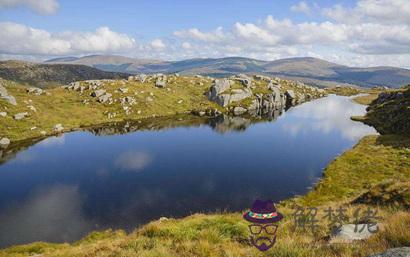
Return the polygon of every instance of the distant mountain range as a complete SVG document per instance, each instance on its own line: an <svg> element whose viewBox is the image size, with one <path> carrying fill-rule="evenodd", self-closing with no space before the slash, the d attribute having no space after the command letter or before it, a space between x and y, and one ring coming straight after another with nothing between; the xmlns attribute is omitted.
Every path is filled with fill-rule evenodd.
<svg viewBox="0 0 410 257"><path fill-rule="evenodd" d="M60 64L39 64L27 62L11 60L12 61L0 61L0 77L9 80L42 88L47 87L52 87L66 84L73 81L95 79L106 79L127 78L130 74L105 71L84 65Z"/></svg>
<svg viewBox="0 0 410 257"><path fill-rule="evenodd" d="M164 61L132 58L120 56L106 55L94 55L82 57L71 57L59 58L46 61L47 64L77 64L86 65L106 71L129 73L173 73L177 72L181 74L188 75L198 74L218 77L231 75L241 73L262 74L290 79L299 80L311 84L321 86L350 85L354 85L366 87L381 86L398 87L410 83L410 70L401 68L389 67L354 68L325 61L320 59L308 57L283 59L272 61L263 61L254 59L238 57L233 57L214 59L191 59L180 61Z"/></svg>

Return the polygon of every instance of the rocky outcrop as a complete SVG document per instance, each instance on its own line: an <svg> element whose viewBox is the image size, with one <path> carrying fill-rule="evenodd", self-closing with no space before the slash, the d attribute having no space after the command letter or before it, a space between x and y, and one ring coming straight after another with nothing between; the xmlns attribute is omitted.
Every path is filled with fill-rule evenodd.
<svg viewBox="0 0 410 257"><path fill-rule="evenodd" d="M409 257L410 255L410 247L401 247L399 248L393 248L381 253L370 255L366 257Z"/></svg>
<svg viewBox="0 0 410 257"><path fill-rule="evenodd" d="M234 89L230 90L233 81L228 79L215 79L208 93L208 99L215 102L223 107L225 107L234 102L241 101L252 96L252 92L249 88L238 89Z"/></svg>
<svg viewBox="0 0 410 257"><path fill-rule="evenodd" d="M14 105L18 105L17 104L15 97L14 97L10 95L9 95L7 90L3 85L2 81L0 79L0 98L4 100L10 104Z"/></svg>
<svg viewBox="0 0 410 257"><path fill-rule="evenodd" d="M364 120L364 123L375 127L378 132L382 134L397 134L410 135L410 85L401 90L393 92L379 94L378 98L373 101L367 108L367 113Z"/></svg>

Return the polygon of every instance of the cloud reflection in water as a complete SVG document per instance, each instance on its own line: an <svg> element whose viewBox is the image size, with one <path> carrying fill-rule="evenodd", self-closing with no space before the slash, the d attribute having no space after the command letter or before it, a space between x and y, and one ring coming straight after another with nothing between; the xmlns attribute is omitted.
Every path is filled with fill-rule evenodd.
<svg viewBox="0 0 410 257"><path fill-rule="evenodd" d="M293 136L303 133L309 133L309 131L318 131L325 134L329 134L333 131L339 132L343 138L353 141L355 141L366 135L373 134L377 134L375 129L360 122L356 122L349 119L352 116L359 116L365 114L365 106L357 104L351 104L351 98L349 98L332 95L328 97L304 104L295 108L286 114L290 116L287 122L282 125L283 129Z"/></svg>

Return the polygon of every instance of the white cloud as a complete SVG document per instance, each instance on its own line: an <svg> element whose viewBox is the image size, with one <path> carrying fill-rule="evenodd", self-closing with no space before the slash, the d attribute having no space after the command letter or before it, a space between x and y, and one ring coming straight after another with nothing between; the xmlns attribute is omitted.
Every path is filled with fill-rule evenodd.
<svg viewBox="0 0 410 257"><path fill-rule="evenodd" d="M410 21L410 2L407 0L359 0L353 8L344 7L339 4L322 10L323 14L330 19L345 23L354 23L354 24L370 22L392 24L405 24L409 25Z"/></svg>
<svg viewBox="0 0 410 257"><path fill-rule="evenodd" d="M150 44L153 49L158 50L162 50L166 48L166 46L161 39L156 39L152 41L151 44Z"/></svg>
<svg viewBox="0 0 410 257"><path fill-rule="evenodd" d="M298 12L302 13L309 14L311 13L311 9L309 5L304 1L299 2L298 4L294 5L291 6L291 11L296 12Z"/></svg>
<svg viewBox="0 0 410 257"><path fill-rule="evenodd" d="M0 0L0 8L14 8L20 6L24 6L31 9L32 10L39 14L44 15L49 15L54 14L58 11L59 5L59 3L55 0Z"/></svg>
<svg viewBox="0 0 410 257"><path fill-rule="evenodd" d="M73 54L96 53L114 53L123 52L134 48L136 44L134 39L126 35L115 32L106 27L101 27L93 32L73 32L69 31L58 33L51 33L47 31L26 26L21 24L9 22L0 22L0 52L2 54L16 54L39 55L62 55Z"/></svg>
<svg viewBox="0 0 410 257"><path fill-rule="evenodd" d="M190 43L188 42L183 42L181 46L182 46L182 48L186 49L190 49L192 47Z"/></svg>
<svg viewBox="0 0 410 257"><path fill-rule="evenodd" d="M173 35L182 38L188 38L200 41L207 42L218 42L222 41L225 37L225 35L222 27L219 27L213 31L204 33L205 32L202 32L196 28L185 30L175 31Z"/></svg>

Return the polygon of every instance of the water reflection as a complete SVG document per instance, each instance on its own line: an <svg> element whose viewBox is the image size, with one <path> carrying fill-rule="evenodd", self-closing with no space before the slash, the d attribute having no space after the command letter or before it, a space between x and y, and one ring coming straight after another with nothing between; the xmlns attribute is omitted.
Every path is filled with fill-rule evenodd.
<svg viewBox="0 0 410 257"><path fill-rule="evenodd" d="M139 225L162 216L179 217L198 212L210 212L220 210L242 210L248 207L255 198L268 198L278 201L304 192L321 176L322 168L337 155L352 146L360 136L374 131L365 125L351 121L348 116L364 114L364 109L345 98L332 96L293 108L283 114L278 110L264 117L234 117L222 116L215 118L188 116L112 124L98 128L90 128L85 131L69 133L59 138L48 139L45 143L24 145L2 152L3 163L0 169L0 246L41 240L58 242L75 240L93 229L119 228L130 230Z"/></svg>
<svg viewBox="0 0 410 257"><path fill-rule="evenodd" d="M359 122L353 122L350 118L351 116L364 115L366 106L351 103L351 98L331 95L329 97L304 104L302 112L298 111L300 106L290 110L290 114L295 118L283 124L283 129L292 135L295 136L301 133L309 133L314 130L327 134L337 132L345 138L352 141L356 141L365 135L372 134L377 134L376 130L372 127L364 125Z"/></svg>
<svg viewBox="0 0 410 257"><path fill-rule="evenodd" d="M153 159L152 155L146 152L142 151L128 151L121 154L116 158L115 162L115 166L122 170L129 171L139 171L146 167L151 163Z"/></svg>

